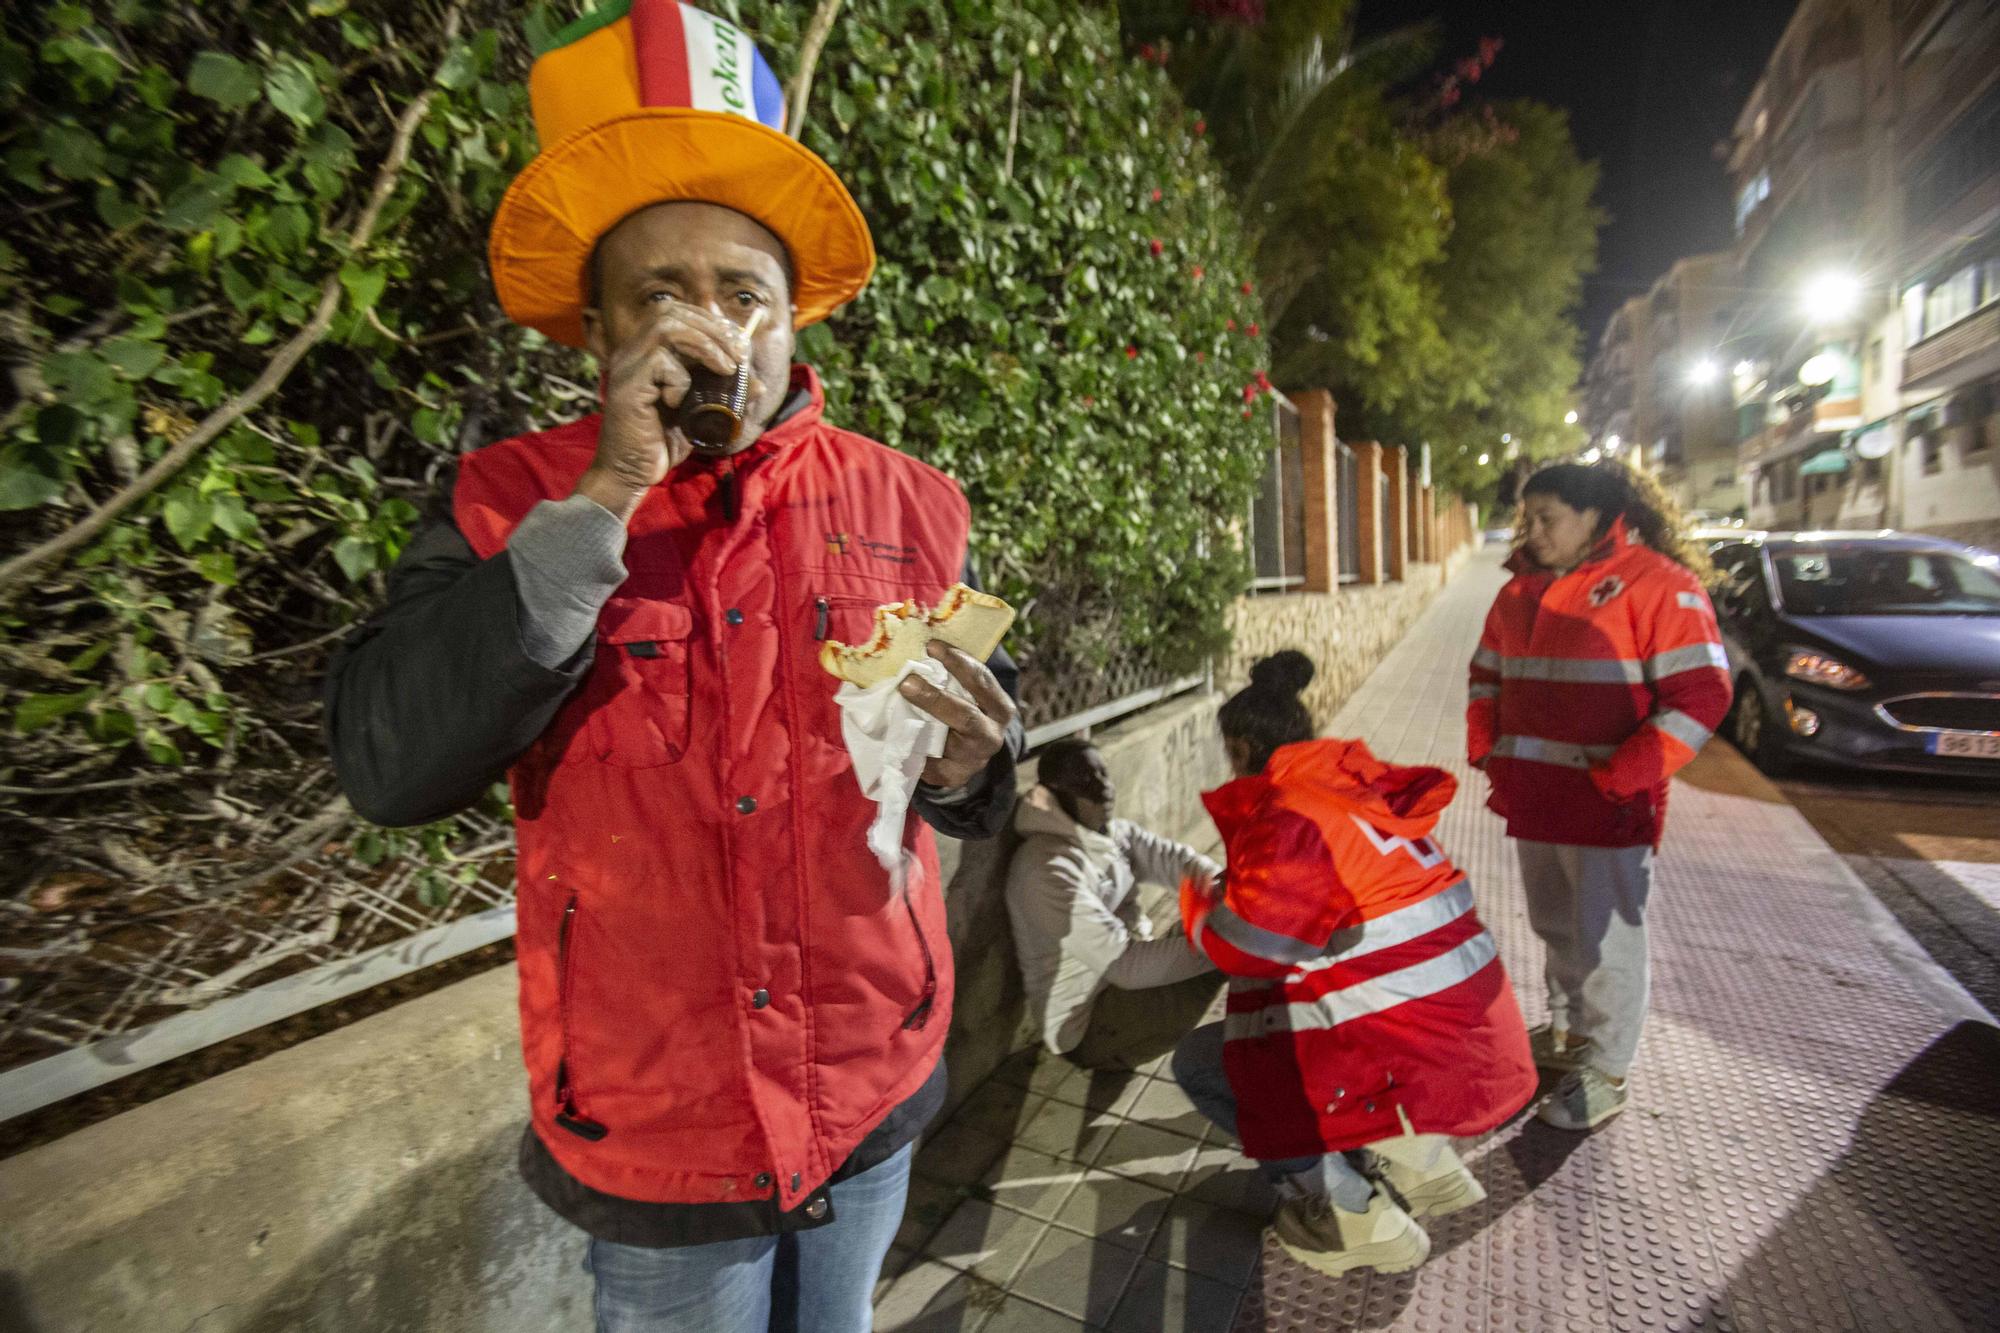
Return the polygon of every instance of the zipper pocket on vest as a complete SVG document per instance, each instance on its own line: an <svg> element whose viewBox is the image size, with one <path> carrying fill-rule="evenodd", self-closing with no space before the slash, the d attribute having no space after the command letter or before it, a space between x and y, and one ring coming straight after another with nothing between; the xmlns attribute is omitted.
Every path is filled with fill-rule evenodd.
<svg viewBox="0 0 2000 1333"><path fill-rule="evenodd" d="M557 1107L555 1117L556 1125L593 1143L608 1135L607 1127L580 1114L576 1108L574 1094L568 1079L569 1039L571 1024L570 986L572 973L571 954L571 933L578 907L577 899L573 894L565 905L558 941L558 969L560 1050L555 1089Z"/></svg>
<svg viewBox="0 0 2000 1333"><path fill-rule="evenodd" d="M830 598L820 596L815 599L815 626L814 637L816 641L826 641L830 627L831 607Z"/></svg>
<svg viewBox="0 0 2000 1333"><path fill-rule="evenodd" d="M937 980L934 959L929 945L917 916L911 896L905 892L903 901L910 918L924 961L925 983L922 998L906 1017L901 1026L905 1030L920 1030L926 1025L933 1007L937 988Z"/></svg>

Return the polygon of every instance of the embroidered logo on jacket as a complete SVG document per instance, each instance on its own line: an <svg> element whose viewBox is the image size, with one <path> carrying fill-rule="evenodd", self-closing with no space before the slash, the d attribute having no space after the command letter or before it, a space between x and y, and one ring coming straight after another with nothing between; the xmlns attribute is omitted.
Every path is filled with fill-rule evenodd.
<svg viewBox="0 0 2000 1333"><path fill-rule="evenodd" d="M829 554L838 555L845 555L849 553L849 539L847 534L843 532L826 533L825 542Z"/></svg>
<svg viewBox="0 0 2000 1333"><path fill-rule="evenodd" d="M1592 607L1602 607L1625 590L1624 580L1616 575L1610 575L1603 579L1590 589L1588 597Z"/></svg>

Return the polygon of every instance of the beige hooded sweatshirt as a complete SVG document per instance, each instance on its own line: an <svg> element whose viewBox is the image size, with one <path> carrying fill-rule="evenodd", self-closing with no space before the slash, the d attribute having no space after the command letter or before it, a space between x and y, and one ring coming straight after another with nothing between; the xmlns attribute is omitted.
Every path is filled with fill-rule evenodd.
<svg viewBox="0 0 2000 1333"><path fill-rule="evenodd" d="M1018 802L1014 826L1023 839L1009 866L1006 899L1029 1009L1049 1050L1060 1053L1073 1049L1083 1040L1096 997L1107 987L1134 990L1170 984L1213 970L1208 960L1192 951L1180 931L1156 940L1140 907L1135 885L1146 881L1175 890L1187 875L1219 877L1222 867L1187 846L1157 836L1125 820L1113 819L1104 834L1082 826L1070 817L1047 788L1037 785Z"/></svg>

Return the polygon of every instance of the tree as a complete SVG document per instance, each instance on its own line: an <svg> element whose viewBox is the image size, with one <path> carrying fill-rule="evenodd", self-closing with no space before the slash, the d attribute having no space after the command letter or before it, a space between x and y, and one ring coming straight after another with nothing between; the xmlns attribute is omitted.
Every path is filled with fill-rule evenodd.
<svg viewBox="0 0 2000 1333"><path fill-rule="evenodd" d="M1538 103L1515 101L1451 119L1423 133L1421 143L1444 170L1452 226L1433 276L1442 354L1433 361L1440 371L1415 396L1370 401L1388 430L1432 444L1434 477L1468 491L1489 487L1510 451L1533 456L1565 451L1575 444L1575 431L1562 422L1579 369L1574 314L1584 278L1595 266L1597 233L1605 217L1592 201L1598 168L1578 159L1564 112Z"/></svg>

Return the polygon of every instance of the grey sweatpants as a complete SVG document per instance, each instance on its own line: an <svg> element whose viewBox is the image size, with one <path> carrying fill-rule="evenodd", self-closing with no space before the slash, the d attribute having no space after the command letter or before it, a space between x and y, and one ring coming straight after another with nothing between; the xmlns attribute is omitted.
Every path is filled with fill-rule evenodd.
<svg viewBox="0 0 2000 1333"><path fill-rule="evenodd" d="M1607 1074L1623 1078L1633 1062L1648 1007L1649 967L1644 917L1652 877L1653 855L1651 847L1605 848L1521 841L1517 845L1531 925L1548 950L1545 977L1551 1020L1556 1028L1594 1041L1597 1049L1590 1062Z"/></svg>

